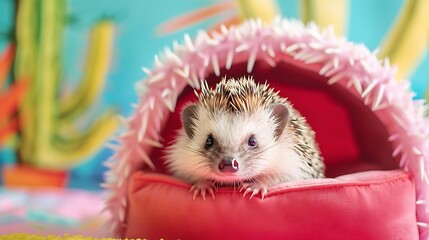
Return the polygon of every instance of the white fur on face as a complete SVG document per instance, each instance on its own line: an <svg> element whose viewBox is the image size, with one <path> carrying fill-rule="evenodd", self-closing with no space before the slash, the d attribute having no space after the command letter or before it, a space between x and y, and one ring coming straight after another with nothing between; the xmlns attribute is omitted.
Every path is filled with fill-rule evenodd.
<svg viewBox="0 0 429 240"><path fill-rule="evenodd" d="M292 180L304 178L300 174L300 167L303 162L293 150L292 134L287 128L277 141L274 136L277 123L269 110L260 109L252 113L243 113L219 112L214 114L199 105L196 114L194 134L192 140L181 128L175 143L168 148L167 157L168 168L173 175L191 182L210 179L220 182L234 182L254 179L275 184L287 180ZM222 174L218 169L218 165L223 156L231 156L236 158L239 163L239 170L231 176ZM222 152L219 157L213 158L205 156L204 152L208 152L204 148L207 138L211 133ZM248 140L253 135L259 145L254 150L247 145Z"/></svg>

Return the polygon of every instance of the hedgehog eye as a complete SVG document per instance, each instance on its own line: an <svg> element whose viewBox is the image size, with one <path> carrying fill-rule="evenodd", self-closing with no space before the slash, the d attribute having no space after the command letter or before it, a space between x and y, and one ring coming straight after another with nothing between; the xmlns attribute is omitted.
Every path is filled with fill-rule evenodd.
<svg viewBox="0 0 429 240"><path fill-rule="evenodd" d="M211 147L213 144L214 140L212 135L210 134L207 138L205 144L206 147Z"/></svg>
<svg viewBox="0 0 429 240"><path fill-rule="evenodd" d="M257 147L257 143L256 139L252 134L248 140L248 146L252 147L253 148Z"/></svg>

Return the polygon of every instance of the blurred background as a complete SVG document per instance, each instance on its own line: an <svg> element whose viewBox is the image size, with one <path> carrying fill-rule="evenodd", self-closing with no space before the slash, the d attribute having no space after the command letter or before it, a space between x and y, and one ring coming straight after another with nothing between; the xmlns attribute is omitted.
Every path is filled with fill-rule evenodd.
<svg viewBox="0 0 429 240"><path fill-rule="evenodd" d="M297 18L305 22L314 21L320 26L333 26L336 33L352 42L364 44L381 58L390 57L390 62L398 66L397 78L409 81L416 94L415 98L428 99L429 81L429 13L429 0L292 0L198 0L178 1L164 0L152 1L130 0L0 0L0 226L10 224L9 232L23 229L23 223L31 226L24 229L46 229L35 223L41 222L55 226L93 226L98 226L99 219L88 220L102 208L100 184L106 169L103 163L112 153L108 143L120 131L118 117L132 114L132 104L138 102L134 87L136 82L145 78L142 66L151 69L154 64L154 56L175 41L182 43L184 33L195 36L199 29L214 31L222 24L230 26L252 17L259 17L268 22L278 15L288 18ZM77 209L76 204L94 206L90 209L82 207Z"/></svg>

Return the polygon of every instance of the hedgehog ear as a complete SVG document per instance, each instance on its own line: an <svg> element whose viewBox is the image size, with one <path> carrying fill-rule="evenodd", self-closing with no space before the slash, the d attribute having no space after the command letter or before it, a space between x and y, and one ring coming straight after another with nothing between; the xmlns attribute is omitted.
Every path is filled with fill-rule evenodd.
<svg viewBox="0 0 429 240"><path fill-rule="evenodd" d="M272 106L271 104L272 113L276 120L277 126L276 130L275 131L275 137L278 138L283 132L289 120L289 111L286 105L282 104L273 104Z"/></svg>
<svg viewBox="0 0 429 240"><path fill-rule="evenodd" d="M195 126L193 121L196 119L196 115L197 105L193 104L189 104L191 105L186 106L182 113L182 123L186 133L189 137L190 138L192 138L194 135Z"/></svg>

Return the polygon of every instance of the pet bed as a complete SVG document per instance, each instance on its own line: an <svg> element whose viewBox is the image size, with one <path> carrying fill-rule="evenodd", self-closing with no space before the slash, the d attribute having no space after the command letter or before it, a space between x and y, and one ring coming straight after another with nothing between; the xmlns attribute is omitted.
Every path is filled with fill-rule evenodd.
<svg viewBox="0 0 429 240"><path fill-rule="evenodd" d="M105 185L111 192L106 205L112 216L108 225L115 236L177 239L382 239L428 239L428 182L429 124L425 117L426 107L422 101L414 101L408 82L395 80L395 68L390 65L388 59L381 61L365 47L335 36L332 29L320 29L314 24L305 25L299 21L278 18L268 26L257 20L249 20L238 26L211 33L199 32L193 41L187 34L181 44L175 43L172 49L167 48L160 56L156 56L152 70L144 69L148 77L137 84L139 101L132 116L123 120L127 127L120 137L117 151L106 163L110 168ZM223 77L253 76L256 81L265 82L289 99L307 120L314 130L327 168L327 178L297 181L283 184L270 189L265 199L244 197L232 188L219 189L215 199L193 199L189 191L190 185L167 174L163 162L164 146L172 140L180 126L180 111L187 102L195 101L194 89L199 89L201 79L206 79L212 87Z"/></svg>

